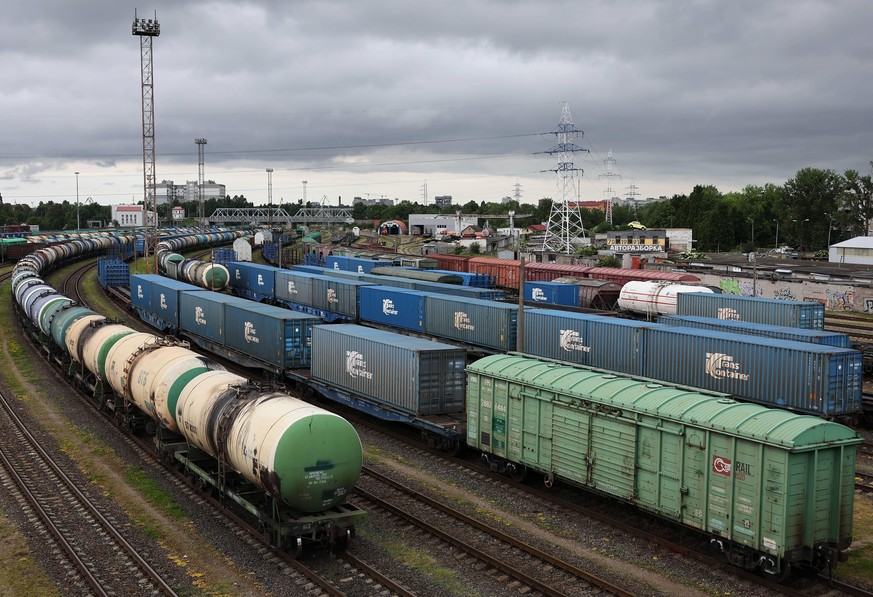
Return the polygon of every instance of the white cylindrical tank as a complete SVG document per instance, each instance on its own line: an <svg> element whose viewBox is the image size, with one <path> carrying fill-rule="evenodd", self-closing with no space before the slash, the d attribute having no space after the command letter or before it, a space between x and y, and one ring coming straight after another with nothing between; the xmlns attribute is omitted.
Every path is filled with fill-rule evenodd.
<svg viewBox="0 0 873 597"><path fill-rule="evenodd" d="M676 294L682 292L713 293L711 289L704 286L694 286L660 281L656 282L646 281L629 281L621 289L618 301L619 309L648 316L675 315L677 302Z"/></svg>
<svg viewBox="0 0 873 597"><path fill-rule="evenodd" d="M148 333L137 332L123 337L115 343L109 351L105 361L105 371L106 379L117 395L125 398L129 397L128 384L130 377L132 356L136 353L141 353L144 347L156 344L160 338Z"/></svg>
<svg viewBox="0 0 873 597"><path fill-rule="evenodd" d="M82 334L90 327L92 323L107 319L102 315L96 314L83 317L74 322L68 329L65 336L65 344L67 351L71 358L77 362L82 362L81 345Z"/></svg>
<svg viewBox="0 0 873 597"><path fill-rule="evenodd" d="M178 398L185 386L193 379L209 371L224 369L218 363L209 360L186 348L178 346L166 346L151 351L136 360L129 375L130 380L129 384L132 400L140 410L148 414L162 426L174 432L178 432L175 416Z"/></svg>
<svg viewBox="0 0 873 597"><path fill-rule="evenodd" d="M190 443L210 454L216 454L217 447L215 443L215 438L211 437L209 423L215 408L220 405L219 398L227 390L229 385L245 384L247 379L227 371L215 371L202 374L190 382L183 390L178 400L176 408L176 421L180 431Z"/></svg>
<svg viewBox="0 0 873 597"><path fill-rule="evenodd" d="M105 381L105 363L109 351L116 342L125 336L135 333L135 330L120 324L107 324L99 327L92 333L86 336L80 336L80 341L82 348L83 362L86 368Z"/></svg>

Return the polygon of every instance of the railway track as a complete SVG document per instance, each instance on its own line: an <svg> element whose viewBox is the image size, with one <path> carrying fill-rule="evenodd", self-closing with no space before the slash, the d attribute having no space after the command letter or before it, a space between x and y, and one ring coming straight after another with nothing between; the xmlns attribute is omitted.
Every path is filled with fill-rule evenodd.
<svg viewBox="0 0 873 597"><path fill-rule="evenodd" d="M228 504L215 499L208 491L204 492L202 486L173 467L160 466L150 438L129 435L114 427L112 413L99 411L111 433L113 429L119 438L137 457L137 462L146 463L153 474L163 477L165 484L174 486L183 496L183 502L194 504L197 508L212 507L214 519L221 521L231 535L246 543L245 552L259 554L265 561L282 569L283 583L291 583L307 594L320 595L370 594L375 588L380 594L405 596L413 594L359 558L352 555L345 556L340 560L330 557L305 563L296 560L293 555L270 547L260 527L251 521L227 509ZM89 300L82 288L82 283L96 267L96 261L92 261L62 270L52 285L63 290L64 294L87 306ZM91 398L71 384L71 392L87 410L94 408ZM123 585L113 585L121 588L121 593L140 594L143 590L156 594L163 592L160 588L148 591L148 585L139 580L139 590L126 590ZM135 329L149 330L148 326L124 311L125 319L130 317ZM83 580L95 594L108 594L96 584ZM342 590L333 581L341 573L345 578ZM78 528L79 539L88 536L88 529ZM129 574L132 565L126 564L131 583L139 578ZM86 561L82 568L86 572L94 564ZM345 567L338 572L338 562ZM0 284L4 279L4 273L0 273ZM65 376L59 374L59 378L69 382ZM102 559L111 560L108 556L101 554ZM14 440L13 445L23 445Z"/></svg>
<svg viewBox="0 0 873 597"><path fill-rule="evenodd" d="M592 573L559 558L492 525L486 524L440 500L429 497L365 465L363 473L369 481L365 489L359 481L355 494L401 521L398 526L411 524L431 538L428 550L440 549L434 543L440 543L475 559L485 576L496 576L502 584L520 583L522 586L513 586L511 590L522 591L531 590L544 595L556 597L575 594L586 594L594 589L613 595L628 596L634 594ZM427 507L413 509L408 506L408 499L418 502Z"/></svg>
<svg viewBox="0 0 873 597"><path fill-rule="evenodd" d="M145 591L155 594L177 595L169 583L126 538L122 523L115 522L102 513L103 507L79 488L79 483L67 475L15 411L15 407L4 397L0 396L0 411L3 421L3 440L0 444L6 488L20 496L19 503L33 513L31 519L42 527L50 538L58 565L65 570L70 586L104 595L119 593L140 594ZM140 571L131 575L133 569Z"/></svg>

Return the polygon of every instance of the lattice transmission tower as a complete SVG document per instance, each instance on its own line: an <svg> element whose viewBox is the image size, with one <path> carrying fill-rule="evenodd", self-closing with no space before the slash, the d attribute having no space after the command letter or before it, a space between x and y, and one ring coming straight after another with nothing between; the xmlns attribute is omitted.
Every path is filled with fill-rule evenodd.
<svg viewBox="0 0 873 597"><path fill-rule="evenodd" d="M140 37L141 55L142 124L144 191L144 257L147 270L157 273L158 269L156 248L158 236L158 223L156 197L155 164L155 137L152 54L152 39L160 35L160 26L156 17L152 19L138 19L135 9L135 16L132 26L132 34ZM152 231L150 233L149 210L153 213ZM149 258L150 252L153 256L153 265Z"/></svg>
<svg viewBox="0 0 873 597"><path fill-rule="evenodd" d="M607 180L607 188L602 192L607 196L606 213L606 220L609 224L613 224L613 199L615 192L612 188L612 179L616 179L621 180L621 175L613 171L616 161L613 156L611 148L608 152L607 158L604 161L606 168L606 172L597 178Z"/></svg>
<svg viewBox="0 0 873 597"><path fill-rule="evenodd" d="M558 162L556 167L549 170L557 173L558 196L553 200L547 229L542 248L543 252L553 252L569 254L575 252L575 245L581 245L586 236L579 209L579 190L578 177L583 171L575 166L572 160L575 153L589 151L573 143L573 139L583 135L582 131L575 128L568 105L564 102L558 129L550 134L557 136L558 144L541 153L557 156Z"/></svg>
<svg viewBox="0 0 873 597"><path fill-rule="evenodd" d="M194 140L198 147L198 211L197 216L199 225L203 226L205 223L205 207L203 194L205 161L205 146L208 141L204 138L198 138Z"/></svg>

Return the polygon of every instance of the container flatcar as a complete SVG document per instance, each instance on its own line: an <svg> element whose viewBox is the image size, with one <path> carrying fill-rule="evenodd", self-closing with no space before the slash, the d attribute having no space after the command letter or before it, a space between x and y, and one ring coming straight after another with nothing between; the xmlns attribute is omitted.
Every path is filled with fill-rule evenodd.
<svg viewBox="0 0 873 597"><path fill-rule="evenodd" d="M730 294L700 295L680 294L677 298L677 315L683 315L729 319L772 325L821 330L824 328L824 306L820 303L805 301L787 301L757 297L749 297Z"/></svg>
<svg viewBox="0 0 873 597"><path fill-rule="evenodd" d="M521 475L527 468L545 475L548 484L558 480L614 497L707 534L733 563L748 569L759 568L768 576L781 581L794 565L833 566L851 543L855 460L860 437L848 427L818 419L661 384L510 355L497 355L481 359L467 367L467 444L483 452L495 468Z"/></svg>

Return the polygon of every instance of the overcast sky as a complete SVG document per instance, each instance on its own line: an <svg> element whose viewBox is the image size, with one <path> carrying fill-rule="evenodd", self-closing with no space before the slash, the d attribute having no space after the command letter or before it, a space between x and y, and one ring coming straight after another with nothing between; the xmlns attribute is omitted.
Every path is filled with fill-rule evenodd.
<svg viewBox="0 0 873 597"><path fill-rule="evenodd" d="M579 184L582 200L602 199L608 189L625 197L633 184L640 198L689 193L695 184L713 184L724 193L770 182L781 185L804 166L869 173L873 150L873 3L869 0L662 0L413 1L355 0L206 2L154 0L152 5L112 0L34 0L5 3L0 28L0 191L5 202L76 201L75 171L79 171L79 199L108 204L143 200L140 39L131 34L134 13L160 21L161 33L153 42L156 178L183 184L198 177L196 137L206 138L205 176L261 205L267 201L267 168L273 168L273 203L302 199L315 200L350 203L353 196L427 200L451 194L455 203L496 201L520 188L524 202L559 196L555 157L543 153L556 145L555 131L566 101L580 135L573 142L591 152L576 154L572 162L584 171ZM610 179L605 161L611 149L616 162Z"/></svg>

